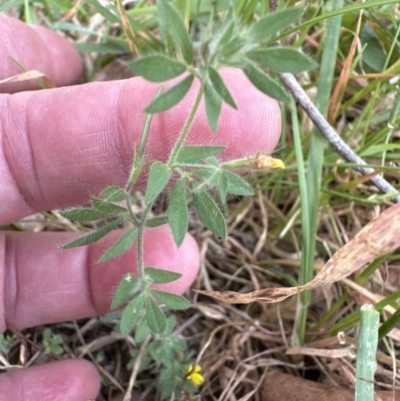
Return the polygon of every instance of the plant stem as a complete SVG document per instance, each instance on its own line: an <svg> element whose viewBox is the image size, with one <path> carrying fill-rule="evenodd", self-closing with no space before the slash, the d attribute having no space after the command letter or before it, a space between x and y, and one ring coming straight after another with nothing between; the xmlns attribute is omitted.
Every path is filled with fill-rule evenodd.
<svg viewBox="0 0 400 401"><path fill-rule="evenodd" d="M295 102L291 97L290 108L296 160L298 168L298 178L300 195L302 230L302 249L305 251L308 241L307 234L309 231L309 210L308 206L309 202L308 199L309 195L307 186L305 165L300 134L300 130ZM296 329L293 334L293 344L301 344L304 340L304 335L306 327L306 323L307 309L308 305L301 301L299 315L296 319ZM306 266L302 266L302 272L305 267Z"/></svg>
<svg viewBox="0 0 400 401"><path fill-rule="evenodd" d="M396 118L398 115L400 107L400 87L398 87L397 90L395 101L387 123L388 128L388 132L385 139L385 144L388 144L395 130ZM382 158L381 165L384 166L385 164L385 160L387 151L385 149L382 154Z"/></svg>
<svg viewBox="0 0 400 401"><path fill-rule="evenodd" d="M170 155L167 165L171 167L175 161L179 151L189 131L199 107L201 99L203 95L203 86L201 86L194 102L193 106L183 127L178 139L173 148Z"/></svg>
<svg viewBox="0 0 400 401"><path fill-rule="evenodd" d="M302 253L299 285L304 285L313 279L314 273L314 258L316 243L316 236L318 225L318 217L321 186L322 169L324 160L324 152L325 142L323 137L318 133L315 127L311 137L308 159L308 165L305 184L308 195L307 201L304 206L308 209L308 221L302 227L303 248ZM337 16L330 19L327 23L326 36L320 69L320 74L318 82L318 89L316 99L316 106L322 115L326 116L333 82L336 56L341 26L341 16ZM304 344L308 311L308 307L311 301L311 291L307 290L300 295L301 305L295 324L300 344ZM343 0L335 0L333 3L333 9L339 9L343 7Z"/></svg>
<svg viewBox="0 0 400 401"><path fill-rule="evenodd" d="M147 205L141 217L140 223L139 224L137 228L138 229L137 242L137 259L138 273L140 279L144 276L144 270L143 247L143 237L145 224L147 220L148 213L149 213L153 205L153 201L148 205Z"/></svg>
<svg viewBox="0 0 400 401"><path fill-rule="evenodd" d="M128 180L125 188L126 190L131 187L135 182L143 168L144 164L143 161L145 149L152 119L153 114L147 114L140 141L138 152L134 154L134 158L132 166ZM164 89L164 85L160 85L153 99L153 100L159 96Z"/></svg>
<svg viewBox="0 0 400 401"><path fill-rule="evenodd" d="M373 384L376 361L376 353L378 341L379 311L378 313L372 305L366 304L361 307L360 332L358 342L357 352L356 371L355 401L374 401L374 382Z"/></svg>

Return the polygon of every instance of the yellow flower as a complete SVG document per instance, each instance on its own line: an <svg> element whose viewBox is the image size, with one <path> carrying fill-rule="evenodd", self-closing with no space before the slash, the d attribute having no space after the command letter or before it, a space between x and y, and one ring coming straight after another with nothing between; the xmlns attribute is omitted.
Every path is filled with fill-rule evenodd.
<svg viewBox="0 0 400 401"><path fill-rule="evenodd" d="M200 373L202 369L200 365L194 365L196 366L190 365L188 369L187 378L189 380L196 386L199 386L203 384L204 380L204 378L201 373Z"/></svg>
<svg viewBox="0 0 400 401"><path fill-rule="evenodd" d="M271 156L262 155L260 155L254 159L253 163L257 168L262 170L267 171L274 168L280 168L284 170L285 166L282 160L270 157Z"/></svg>

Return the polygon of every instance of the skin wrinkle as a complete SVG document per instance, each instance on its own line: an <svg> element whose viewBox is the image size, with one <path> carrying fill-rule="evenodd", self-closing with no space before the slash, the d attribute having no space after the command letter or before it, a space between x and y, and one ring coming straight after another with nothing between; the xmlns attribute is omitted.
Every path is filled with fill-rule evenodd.
<svg viewBox="0 0 400 401"><path fill-rule="evenodd" d="M130 131L128 124L128 120L123 117L122 107L121 105L123 101L123 88L124 88L123 84L118 92L117 101L117 111L116 115L117 115L116 123L118 135L118 145L116 148L118 156L118 160L122 161L120 168L123 176L129 177L129 175L133 160L131 160L123 154L123 150L129 149L129 148L133 149L138 147L139 140L135 144L130 140L131 136Z"/></svg>
<svg viewBox="0 0 400 401"><path fill-rule="evenodd" d="M86 283L85 287L87 290L87 295L86 293L87 299L88 299L93 310L96 310L97 314L101 314L101 312L95 303L94 290L93 284L91 278L91 272L92 268L89 264L90 258L90 251L91 247L86 247L85 254L85 279Z"/></svg>
<svg viewBox="0 0 400 401"><path fill-rule="evenodd" d="M9 100L12 98L8 95L2 95L0 98L0 115L2 116L1 120L1 132L0 130L2 150L3 160L5 164L5 178L8 178L13 184L13 189L15 189L18 195L18 202L23 202L26 215L34 213L35 209L30 203L22 190L20 183L15 174L19 169L13 169L11 165L15 164L11 161L13 159L7 151L15 148L12 145L11 135L7 135L6 122L12 115L10 111L13 108L9 106ZM7 198L10 199L10 204L15 201L14 196L11 200L7 189ZM3 205L3 210L10 210L8 207ZM0 220L3 224L6 220L2 219L0 213Z"/></svg>
<svg viewBox="0 0 400 401"><path fill-rule="evenodd" d="M14 243L8 239L9 237L6 232L3 236L4 236L5 246L4 271L4 316L5 328L10 327L10 322L15 321L18 308L18 283L17 270L16 266L18 265L17 259L17 255ZM0 326L0 332L2 331Z"/></svg>
<svg viewBox="0 0 400 401"><path fill-rule="evenodd" d="M0 333L4 332L6 328L5 311L6 304L5 303L5 299L6 285L7 283L5 269L0 269ZM0 259L3 263L4 266L6 266L5 262L6 264L7 236L4 234L0 234Z"/></svg>
<svg viewBox="0 0 400 401"><path fill-rule="evenodd" d="M33 104L28 102L25 115L25 125L23 130L26 134L28 145L32 170L33 175L34 187L38 189L41 197L44 201L46 198L46 192L41 185L41 181L39 177L36 161L34 149L31 136L28 134L30 125L29 123L30 117L31 119L30 106ZM21 187L20 190L21 192Z"/></svg>

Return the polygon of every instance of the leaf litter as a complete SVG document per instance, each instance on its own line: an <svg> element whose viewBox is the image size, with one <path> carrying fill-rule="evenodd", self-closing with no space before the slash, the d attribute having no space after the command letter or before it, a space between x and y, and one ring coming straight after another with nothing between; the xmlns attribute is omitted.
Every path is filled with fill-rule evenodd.
<svg viewBox="0 0 400 401"><path fill-rule="evenodd" d="M286 288L277 287L258 290L246 294L230 291L220 291L197 290L195 291L229 304L245 304L258 301L268 303L280 302L291 296L306 290L314 289L321 286L339 281L345 278L365 265L379 257L394 251L400 246L400 204L396 204L389 208L369 223L350 241L336 252L333 257L329 260L313 280L306 284L301 286Z"/></svg>

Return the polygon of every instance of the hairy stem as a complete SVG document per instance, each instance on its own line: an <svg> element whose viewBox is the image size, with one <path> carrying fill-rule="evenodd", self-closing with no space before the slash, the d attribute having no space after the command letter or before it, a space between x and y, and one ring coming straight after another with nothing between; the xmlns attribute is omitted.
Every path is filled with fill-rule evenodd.
<svg viewBox="0 0 400 401"><path fill-rule="evenodd" d="M132 166L128 180L126 185L125 190L133 186L141 172L145 163L143 161L149 132L153 114L147 114L145 122L142 133L138 151L134 153L134 158ZM164 84L158 88L153 100L159 96L162 92L164 88Z"/></svg>
<svg viewBox="0 0 400 401"><path fill-rule="evenodd" d="M189 131L199 107L201 99L203 95L203 85L199 90L191 110L186 121L177 141L174 146L171 152L167 165L171 167L175 161L179 151Z"/></svg>
<svg viewBox="0 0 400 401"><path fill-rule="evenodd" d="M139 224L137 228L138 229L137 242L137 257L138 273L140 279L144 276L144 267L145 269L143 255L144 254L143 249L143 240L144 230L147 219L147 217L153 205L153 203L149 203L151 204L147 205L141 217L140 223Z"/></svg>

